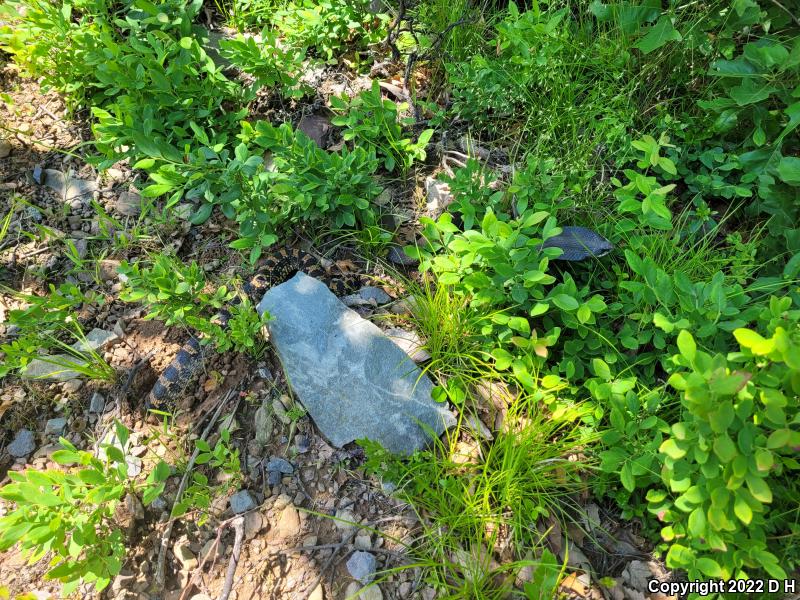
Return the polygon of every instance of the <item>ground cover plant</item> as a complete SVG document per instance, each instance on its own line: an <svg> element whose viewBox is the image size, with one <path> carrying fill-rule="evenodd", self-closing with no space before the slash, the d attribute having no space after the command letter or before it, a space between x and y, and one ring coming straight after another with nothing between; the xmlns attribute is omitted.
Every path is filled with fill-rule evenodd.
<svg viewBox="0 0 800 600"><path fill-rule="evenodd" d="M107 353L81 350L89 317L118 299L184 334L198 334L221 353L239 351L257 362L268 352L260 331L267 322L235 288L273 246L311 240L338 259L325 266L391 277L405 308L369 312L374 318L420 332L436 400L454 409L459 424L428 450L400 458L363 439L365 471L410 507L420 525L413 542L400 544L410 560L385 569L372 586L411 569L436 598L552 597L574 591L575 571L588 570L594 593L626 594L628 564L611 564L607 532L589 518L598 505L640 540L629 558L657 560L677 579L791 579L800 573L800 535L796 453L800 440L800 24L792 4L770 0L657 1L541 0L526 3L225 0L205 7L200 1L129 2L10 0L1 9L0 48L24 73L62 95L74 121L85 124L87 140L71 153L101 171L126 167L146 209L134 234L93 200L94 218L103 223L88 241L115 256L116 289L96 294L85 264L92 262L73 240L64 243L73 270L24 293L21 277L5 320L14 330L0 346L2 382L14 382L32 360L66 353L74 359L63 365L99 382L118 380ZM113 507L127 492L154 501L172 472L159 465L145 485L133 485L113 451L106 464L64 439L56 462L86 466L75 475L52 469L22 471L0 494L16 506L0 520L0 549L21 546L64 559L50 574L70 586L94 581L100 590L121 570L123 534L113 527ZM239 438L232 415L216 442L192 439L201 463L219 471L221 481L195 471L169 518L197 515L200 527L213 518L213 498L248 482L250 429ZM575 225L600 234L612 249L574 262L554 242ZM281 447L303 455L294 433L309 417L299 405L268 398L252 421L262 424L270 410L290 429ZM178 221L206 236L202 243L166 240L154 252L140 244ZM29 203L17 196L0 219L0 251ZM332 139L323 142L302 131L301 118L328 115ZM237 31L212 48L210 24L227 24ZM447 184L451 202L431 202L430 184ZM57 495L37 504L31 497L49 486ZM213 391L224 376L215 371L202 390ZM223 275L214 271L233 256L238 262ZM589 557L569 562L573 546ZM87 499L86 505L69 506L70 495ZM98 538L100 558L84 542ZM283 486L286 468L269 485ZM335 74L315 88L319 73Z"/></svg>

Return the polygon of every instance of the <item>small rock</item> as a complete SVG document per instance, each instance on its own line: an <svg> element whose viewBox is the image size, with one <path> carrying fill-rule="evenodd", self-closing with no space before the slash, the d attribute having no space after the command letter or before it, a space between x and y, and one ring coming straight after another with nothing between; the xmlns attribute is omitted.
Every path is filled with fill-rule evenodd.
<svg viewBox="0 0 800 600"><path fill-rule="evenodd" d="M278 471L268 471L267 474L267 483L270 487L274 487L280 485L282 478L282 474Z"/></svg>
<svg viewBox="0 0 800 600"><path fill-rule="evenodd" d="M33 452L36 446L34 433L27 429L20 429L17 433L14 439L7 447L7 451L12 457L21 458L28 456Z"/></svg>
<svg viewBox="0 0 800 600"><path fill-rule="evenodd" d="M122 191L119 195L114 206L116 212L124 216L136 217L141 213L142 203L139 193L135 191Z"/></svg>
<svg viewBox="0 0 800 600"><path fill-rule="evenodd" d="M375 574L377 563L375 556L369 552L359 551L355 551L348 560L346 564L348 571L353 578L365 585L373 581Z"/></svg>
<svg viewBox="0 0 800 600"><path fill-rule="evenodd" d="M41 165L37 164L34 167L32 174L32 178L35 183L39 185L43 184L43 178L44 174Z"/></svg>
<svg viewBox="0 0 800 600"><path fill-rule="evenodd" d="M138 497L135 494L127 493L124 499L125 508L134 519L138 521L143 520L145 517L144 507Z"/></svg>
<svg viewBox="0 0 800 600"><path fill-rule="evenodd" d="M277 539L285 539L299 535L301 526L298 512L294 506L289 505L283 508L277 523L274 529L274 534Z"/></svg>
<svg viewBox="0 0 800 600"><path fill-rule="evenodd" d="M172 209L175 216L181 220L188 221L193 215L196 210L193 204L186 203L182 203L177 205Z"/></svg>
<svg viewBox="0 0 800 600"><path fill-rule="evenodd" d="M305 134L315 142L320 148L326 148L331 128L331 123L329 119L322 115L310 114L302 117L298 124L297 129Z"/></svg>
<svg viewBox="0 0 800 600"><path fill-rule="evenodd" d="M108 259L97 261L97 266L99 274L102 280L107 282L112 281L118 278L118 269L121 264L120 260Z"/></svg>
<svg viewBox="0 0 800 600"><path fill-rule="evenodd" d="M302 454L307 453L311 446L311 440L305 435L299 434L294 437L295 449L298 454Z"/></svg>
<svg viewBox="0 0 800 600"><path fill-rule="evenodd" d="M340 509L336 511L334 524L343 534L343 536L349 534L356 529L356 524L358 521L353 513L347 509Z"/></svg>
<svg viewBox="0 0 800 600"><path fill-rule="evenodd" d="M378 287L368 286L363 286L358 293L364 300L370 301L374 301L378 304L384 304L391 301L391 297L384 291Z"/></svg>
<svg viewBox="0 0 800 600"><path fill-rule="evenodd" d="M8 141L4 139L0 139L0 158L6 158L11 152L12 146Z"/></svg>
<svg viewBox="0 0 800 600"><path fill-rule="evenodd" d="M325 595L324 594L324 589L321 583L312 591L307 600L324 600Z"/></svg>
<svg viewBox="0 0 800 600"><path fill-rule="evenodd" d="M36 222L41 222L43 218L42 214L36 207L32 206L26 206L25 211L29 218Z"/></svg>
<svg viewBox="0 0 800 600"><path fill-rule="evenodd" d="M266 446L270 439L272 434L272 422L270 405L264 402L255 413L255 440L260 449Z"/></svg>
<svg viewBox="0 0 800 600"><path fill-rule="evenodd" d="M76 239L72 240L78 258L83 259L87 256L88 252L88 240L81 238Z"/></svg>
<svg viewBox="0 0 800 600"><path fill-rule="evenodd" d="M318 536L314 535L310 535L303 539L302 544L304 548L312 547L316 545L318 540Z"/></svg>
<svg viewBox="0 0 800 600"><path fill-rule="evenodd" d="M89 413L94 414L100 414L104 412L105 406L105 398L99 392L94 392L90 400L89 409Z"/></svg>
<svg viewBox="0 0 800 600"><path fill-rule="evenodd" d="M182 570L187 571L193 570L197 566L198 562L194 554L191 550L189 544L186 540L177 540L173 547L173 552L176 558L181 563Z"/></svg>
<svg viewBox="0 0 800 600"><path fill-rule="evenodd" d="M83 385L83 381L76 379L72 379L67 381L62 385L62 389L64 393L69 394L73 394L80 390Z"/></svg>
<svg viewBox="0 0 800 600"><path fill-rule="evenodd" d="M45 425L45 436L59 437L63 434L66 427L67 421L66 417L61 417L48 420Z"/></svg>
<svg viewBox="0 0 800 600"><path fill-rule="evenodd" d="M430 360L431 356L424 348L424 343L418 334L414 331L410 331L399 328L392 328L383 332L413 360L417 364Z"/></svg>
<svg viewBox="0 0 800 600"><path fill-rule="evenodd" d="M142 469L142 462L141 458L134 456L126 456L126 462L128 473L129 478L135 478L141 473Z"/></svg>
<svg viewBox="0 0 800 600"><path fill-rule="evenodd" d="M93 181L79 179L65 174L60 171L52 169L44 169L44 185L53 190L63 202L70 202L73 200L78 200L87 205L89 201L98 190L97 184Z"/></svg>
<svg viewBox="0 0 800 600"><path fill-rule="evenodd" d="M370 535L366 534L362 534L355 537L353 545L356 549L363 550L369 550L372 548L371 539Z"/></svg>
<svg viewBox="0 0 800 600"><path fill-rule="evenodd" d="M348 586L345 592L345 597L349 600L383 600L383 595L378 585L373 585L362 588L357 582L351 582Z"/></svg>
<svg viewBox="0 0 800 600"><path fill-rule="evenodd" d="M237 492L230 497L229 501L232 512L236 514L240 514L256 508L257 504L251 492L247 490L242 490Z"/></svg>
<svg viewBox="0 0 800 600"><path fill-rule="evenodd" d="M271 456L268 462L265 467L268 472L272 472L276 471L285 474L291 474L294 472L294 468L292 464L286 460L275 456Z"/></svg>
<svg viewBox="0 0 800 600"><path fill-rule="evenodd" d="M124 175L122 171L118 169L114 168L110 168L105 171L106 176L113 181L120 181L123 179Z"/></svg>
<svg viewBox="0 0 800 600"><path fill-rule="evenodd" d="M386 188L372 201L379 206L384 206L388 204L392 200L392 196L391 191L387 188Z"/></svg>
<svg viewBox="0 0 800 600"><path fill-rule="evenodd" d="M264 525L264 521L262 515L256 511L252 511L245 515L244 525L245 537L248 540L252 539L260 532Z"/></svg>
<svg viewBox="0 0 800 600"><path fill-rule="evenodd" d="M166 510L167 506L166 501L160 496L151 502L150 506L154 511L159 512Z"/></svg>
<svg viewBox="0 0 800 600"><path fill-rule="evenodd" d="M216 539L212 537L204 545L199 554L199 560L209 563L217 559L221 559L224 555L224 547L222 543L216 544Z"/></svg>

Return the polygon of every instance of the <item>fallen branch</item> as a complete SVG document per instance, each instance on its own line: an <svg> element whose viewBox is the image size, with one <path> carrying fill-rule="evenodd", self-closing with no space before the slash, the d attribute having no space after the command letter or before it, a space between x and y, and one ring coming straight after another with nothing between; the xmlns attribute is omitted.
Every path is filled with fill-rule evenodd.
<svg viewBox="0 0 800 600"><path fill-rule="evenodd" d="M161 537L159 552L155 574L155 588L163 590L165 581L165 569L166 553L175 519L170 519ZM195 449L192 454L182 478L170 513L174 510L174 506L180 501L182 495L187 487L190 474L196 460L200 452L199 448L195 445ZM201 440L206 441L223 408L232 395L234 390L230 390L221 400L200 438Z"/></svg>
<svg viewBox="0 0 800 600"><path fill-rule="evenodd" d="M242 543L244 536L244 516L239 516L233 521L233 525L235 532L235 537L233 549L230 558L222 591L218 600L228 600L233 584L233 579L237 568L241 550Z"/></svg>

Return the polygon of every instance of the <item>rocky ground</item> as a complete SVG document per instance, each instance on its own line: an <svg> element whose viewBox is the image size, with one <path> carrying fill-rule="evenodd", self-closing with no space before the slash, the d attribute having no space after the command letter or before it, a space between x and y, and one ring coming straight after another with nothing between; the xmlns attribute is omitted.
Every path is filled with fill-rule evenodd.
<svg viewBox="0 0 800 600"><path fill-rule="evenodd" d="M56 93L44 93L35 82L21 78L13 65L4 65L0 79L11 101L0 106L0 219L14 207L8 234L0 244L0 284L27 293L45 293L48 283L73 280L98 293L106 301L98 311L79 315L87 330L99 329L104 356L120 376L115 385L79 379L45 382L9 377L0 380L0 484L7 483L7 470L57 467L50 459L61 434L80 448L92 448L108 438L113 419L119 419L134 432L126 449L132 476L146 472L160 457L185 464L194 443L221 402L225 403L220 416L242 458L241 491L230 490L213 500L205 522L193 513L176 520L168 537L163 591L154 590L159 552L180 478L172 477L162 498L145 508L135 500L127 501L119 518L127 525L128 553L122 573L100 597L118 599L177 598L198 600L220 596L232 554L239 556L230 598L329 600L352 597L433 600L437 593L424 583L422 569L414 567L410 549L423 528L415 511L392 495L392 487L364 474L362 451L352 443L338 449L328 444L309 415L298 415L289 396L283 369L271 350L259 362L231 353L213 357L195 388L181 404L177 418L169 430L143 419L142 401L157 376L173 358L189 333L145 319L140 307L119 301L120 284L116 269L121 260L133 260L151 250L174 249L184 260L195 260L220 277L236 273L239 264L219 236L226 223L214 219L197 229L181 218L190 210L178 207L177 218L162 218L156 206L143 205L136 191L138 175L123 164L100 174L84 161L80 145L91 137L83 114L70 115ZM562 583L562 592L570 597L640 600L649 577L667 575L641 551L643 540L624 529L611 547L618 559L570 550L571 571ZM414 226L421 210L433 215L447 204L447 187L421 175L415 185L394 187L380 200L392 207L390 228L407 240L416 235ZM416 347L415 334L402 325L403 304L394 282L374 265L358 263L354 266L384 283L347 300L363 317L401 315L396 340L417 362L428 357ZM59 586L43 579L45 564L29 565L15 548L0 555L0 572L11 593L33 592L37 598L58 597ZM290 117L323 146L335 147L338 141L323 113L300 109ZM322 95L367 88L370 80L323 72L313 76ZM5 290L0 292L0 336L8 334L5 315L19 303ZM614 516L591 504L596 528L616 530ZM355 265L346 251L322 248L330 260ZM616 584L604 588L589 573L615 574ZM234 551L237 528L241 528L241 549ZM397 326L395 321L384 321L382 328ZM386 94L400 93L387 83ZM98 597L86 589L82 597ZM0 516L8 509L0 501Z"/></svg>

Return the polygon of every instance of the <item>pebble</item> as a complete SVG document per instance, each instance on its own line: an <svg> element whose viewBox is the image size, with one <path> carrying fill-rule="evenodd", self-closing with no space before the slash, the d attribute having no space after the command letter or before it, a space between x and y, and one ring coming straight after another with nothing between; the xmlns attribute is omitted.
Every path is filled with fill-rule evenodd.
<svg viewBox="0 0 800 600"><path fill-rule="evenodd" d="M350 510L344 509L338 509L335 514L335 519L334 523L337 529L339 529L346 536L356 529L356 525L352 524L358 522L354 514Z"/></svg>
<svg viewBox="0 0 800 600"><path fill-rule="evenodd" d="M255 510L246 514L244 520L244 527L245 537L248 541L253 538L261 531L264 526L264 520L261 514Z"/></svg>
<svg viewBox="0 0 800 600"><path fill-rule="evenodd" d="M132 191L124 191L120 193L114 206L116 212L124 216L137 217L141 212L142 203L139 193Z"/></svg>
<svg viewBox="0 0 800 600"><path fill-rule="evenodd" d="M99 392L94 392L90 400L89 409L89 413L96 414L100 414L104 412L105 406L105 398Z"/></svg>
<svg viewBox="0 0 800 600"><path fill-rule="evenodd" d="M78 391L83 385L83 381L79 379L72 379L63 383L62 386L64 393L74 393Z"/></svg>
<svg viewBox="0 0 800 600"><path fill-rule="evenodd" d="M318 536L314 535L310 535L310 536L305 537L302 542L302 546L305 548L312 547L316 545L317 545L318 540Z"/></svg>
<svg viewBox="0 0 800 600"><path fill-rule="evenodd" d="M298 512L294 506L289 505L283 508L274 530L275 537L278 539L283 539L293 537L300 533L300 521Z"/></svg>
<svg viewBox="0 0 800 600"><path fill-rule="evenodd" d="M345 592L345 597L349 600L383 600L383 595L378 585L361 588L359 584L355 582L351 582L348 586Z"/></svg>
<svg viewBox="0 0 800 600"><path fill-rule="evenodd" d="M365 585L373 581L377 566L377 562L375 556L369 552L359 551L355 551L348 560L346 564L347 570L353 578Z"/></svg>
<svg viewBox="0 0 800 600"><path fill-rule="evenodd" d="M308 436L301 434L299 434L294 437L295 449L298 454L303 454L309 451L311 447L311 442Z"/></svg>
<svg viewBox="0 0 800 600"><path fill-rule="evenodd" d="M173 552L176 558L181 563L182 570L189 571L195 568L198 563L197 559L186 540L177 540L173 547Z"/></svg>
<svg viewBox="0 0 800 600"><path fill-rule="evenodd" d="M286 460L275 456L271 456L266 466L265 467L268 472L276 471L283 474L291 474L294 472L294 468L292 464Z"/></svg>
<svg viewBox="0 0 800 600"><path fill-rule="evenodd" d="M256 508L257 505L255 499L249 490L242 490L237 492L230 497L229 501L232 512L236 514L240 514Z"/></svg>
<svg viewBox="0 0 800 600"><path fill-rule="evenodd" d="M59 437L63 434L67 424L67 419L64 417L61 417L48 420L45 425L45 436Z"/></svg>
<svg viewBox="0 0 800 600"><path fill-rule="evenodd" d="M12 146L7 140L3 139L0 142L0 158L6 158L11 152Z"/></svg>
<svg viewBox="0 0 800 600"><path fill-rule="evenodd" d="M308 597L308 600L324 600L324 590L321 582L311 593Z"/></svg>
<svg viewBox="0 0 800 600"><path fill-rule="evenodd" d="M366 534L362 534L355 537L353 545L356 549L363 550L369 550L372 548L371 539L370 535Z"/></svg>
<svg viewBox="0 0 800 600"><path fill-rule="evenodd" d="M282 474L278 471L268 471L267 476L267 483L270 487L274 487L280 485L282 478Z"/></svg>
<svg viewBox="0 0 800 600"><path fill-rule="evenodd" d="M7 447L7 451L12 457L19 458L26 457L34 451L36 446L34 433L27 429L20 429L17 433L14 439Z"/></svg>
<svg viewBox="0 0 800 600"><path fill-rule="evenodd" d="M374 301L378 304L384 304L391 301L391 297L380 288L370 286L366 286L359 289L358 295L363 299L367 301Z"/></svg>

